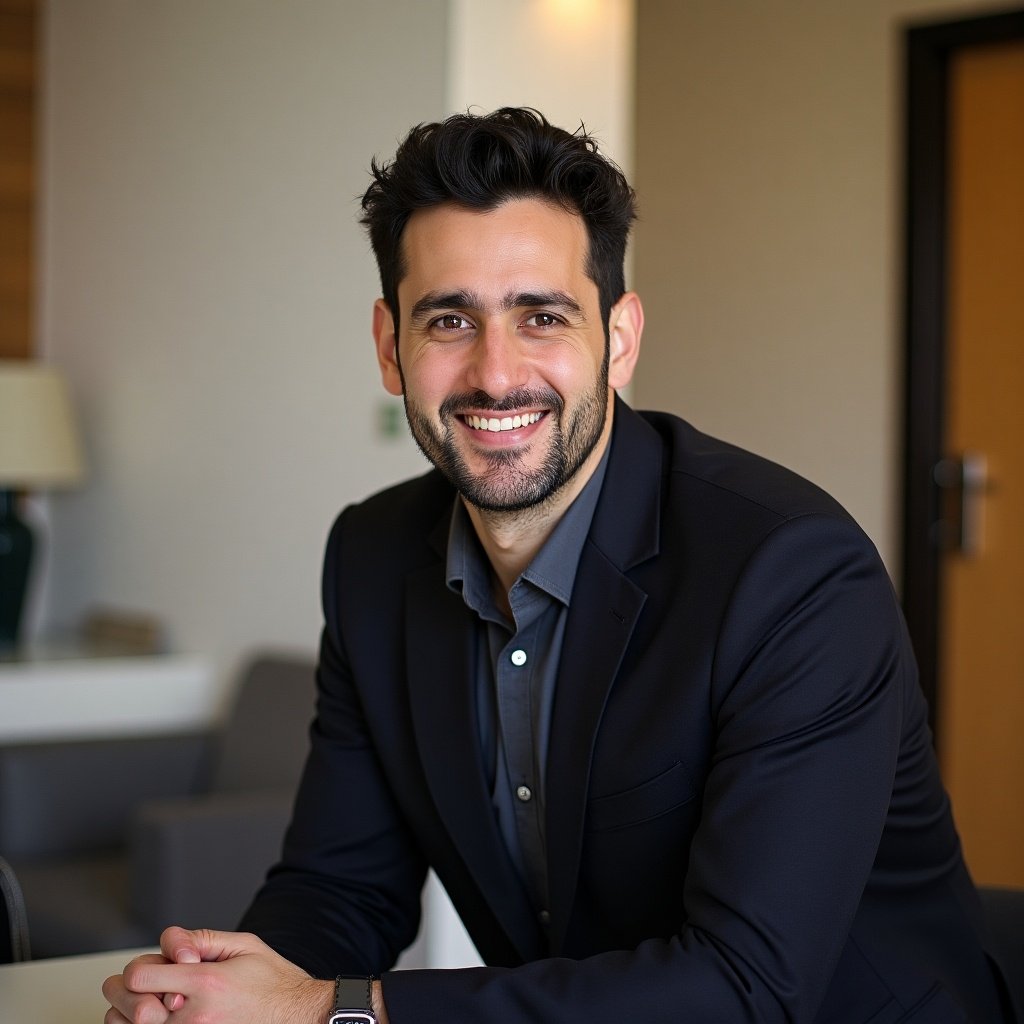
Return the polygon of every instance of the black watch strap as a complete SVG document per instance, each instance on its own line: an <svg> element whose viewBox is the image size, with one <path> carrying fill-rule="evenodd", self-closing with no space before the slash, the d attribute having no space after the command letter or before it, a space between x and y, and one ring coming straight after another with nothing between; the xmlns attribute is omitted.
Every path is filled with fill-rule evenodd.
<svg viewBox="0 0 1024 1024"><path fill-rule="evenodd" d="M376 1024L376 1018L372 1009L372 976L354 976L340 975L336 978L335 989L334 1007L328 1020L328 1024Z"/></svg>

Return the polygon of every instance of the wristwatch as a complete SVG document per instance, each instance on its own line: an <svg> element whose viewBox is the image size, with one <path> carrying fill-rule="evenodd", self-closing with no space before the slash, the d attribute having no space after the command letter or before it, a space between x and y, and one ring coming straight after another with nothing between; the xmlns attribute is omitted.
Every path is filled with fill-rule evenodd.
<svg viewBox="0 0 1024 1024"><path fill-rule="evenodd" d="M341 975L336 978L334 1005L326 1024L378 1024L377 1018L372 1009L371 999L373 976L351 976Z"/></svg>

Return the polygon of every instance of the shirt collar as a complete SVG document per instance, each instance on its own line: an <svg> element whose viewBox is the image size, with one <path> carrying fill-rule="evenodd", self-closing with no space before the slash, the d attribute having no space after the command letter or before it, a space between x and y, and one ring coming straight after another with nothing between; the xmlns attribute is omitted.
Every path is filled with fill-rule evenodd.
<svg viewBox="0 0 1024 1024"><path fill-rule="evenodd" d="M568 606L570 600L580 556L589 531L605 475L610 449L610 444L583 489L563 515L538 553L520 576ZM463 502L457 494L450 522L446 566L446 579L449 589L461 594L468 605L478 611L492 603L490 592L491 569Z"/></svg>

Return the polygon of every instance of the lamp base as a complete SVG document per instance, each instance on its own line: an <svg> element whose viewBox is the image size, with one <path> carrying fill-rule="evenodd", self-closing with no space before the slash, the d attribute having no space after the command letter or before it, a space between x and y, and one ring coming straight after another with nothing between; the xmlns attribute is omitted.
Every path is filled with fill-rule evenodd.
<svg viewBox="0 0 1024 1024"><path fill-rule="evenodd" d="M33 539L30 529L17 514L15 495L12 490L0 489L0 649L17 647L33 547Z"/></svg>

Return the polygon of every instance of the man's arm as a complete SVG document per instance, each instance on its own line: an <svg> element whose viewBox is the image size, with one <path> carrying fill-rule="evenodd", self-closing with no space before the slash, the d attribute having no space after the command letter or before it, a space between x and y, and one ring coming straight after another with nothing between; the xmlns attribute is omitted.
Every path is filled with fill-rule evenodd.
<svg viewBox="0 0 1024 1024"><path fill-rule="evenodd" d="M286 835L283 855L240 923L240 929L257 933L274 948L321 978L341 973L378 973L391 967L403 949L414 940L419 924L421 891L427 868L394 804L375 753L365 733L360 709L337 706L354 698L350 689L338 683L344 674L337 651L325 631L318 674L332 681L331 689L321 691L319 716L313 727L311 752L298 792L292 822ZM335 723L328 735L323 722Z"/></svg>
<svg viewBox="0 0 1024 1024"><path fill-rule="evenodd" d="M337 605L342 574L340 552L347 514L342 512L328 539L323 576L324 625L317 674L317 715L311 731L311 748L300 784L282 856L240 923L240 929L259 934L272 948L323 979L338 974L378 974L392 966L400 953L414 940L419 926L421 893L427 865L395 803L371 737L338 624Z"/></svg>

